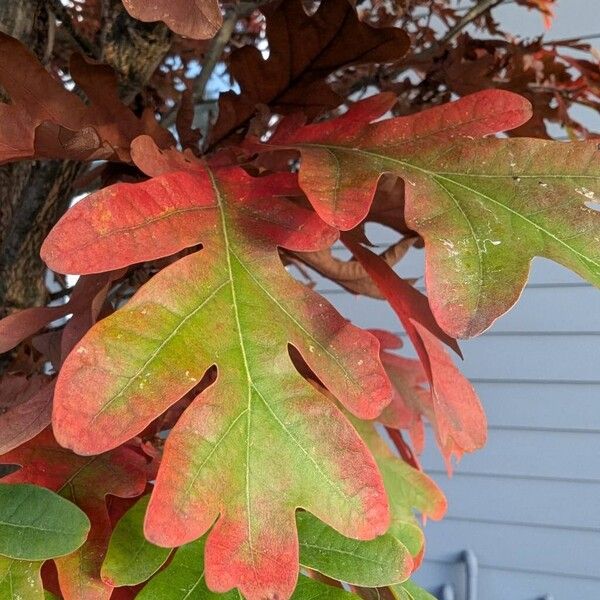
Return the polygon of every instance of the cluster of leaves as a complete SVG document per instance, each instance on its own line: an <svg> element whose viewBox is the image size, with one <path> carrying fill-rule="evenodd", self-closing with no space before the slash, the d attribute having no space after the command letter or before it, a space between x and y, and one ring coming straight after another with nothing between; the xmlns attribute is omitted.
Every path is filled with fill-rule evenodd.
<svg viewBox="0 0 600 600"><path fill-rule="evenodd" d="M9 363L0 383L0 462L14 467L0 482L0 590L5 598L43 598L47 592L67 599L198 598L242 595L250 600L372 597L373 590L399 600L430 598L408 579L423 559L424 538L414 511L432 519L443 518L447 503L438 487L419 468L426 419L447 462L483 447L487 423L475 391L457 369L452 353L460 355L457 339L480 334L519 299L533 256L553 259L600 286L600 218L593 204L600 192L600 156L594 140L567 143L544 139L547 98L532 91L534 102L507 89L528 85L530 73L496 86L495 76L506 69L491 58L473 90L447 88L425 101L426 86L464 80L449 55L471 53L466 36L426 53L432 34L412 14L423 2L407 2L399 15L376 2L362 20L346 0L325 0L311 17L298 0L266 4L258 15L235 12L247 25L230 39L244 35L248 44L229 54L229 68L242 92L222 94L218 119L203 140L204 154L191 130L190 107L182 103L176 129L170 133L156 121L153 110L134 112L119 99L117 81L108 68L74 54L68 70L76 91L67 91L16 39L0 34L0 84L10 101L0 105L0 162L42 157L102 162L86 179L106 184L67 211L44 242L41 253L49 269L81 277L61 302L12 314L0 322L0 351L9 352ZM306 265L353 292L383 299L392 307L419 357L408 359L394 352L402 346L399 337L384 331L363 331L346 320L310 286L295 280L285 267ZM162 20L179 35L219 40L225 28L217 3L204 0L124 1L126 9L143 21ZM392 269L411 246L425 247L427 297ZM370 222L387 225L399 240L379 255L372 248L364 226ZM429 75L411 90L391 74L418 62ZM352 97L358 81L386 90L359 101ZM458 19L445 2L427 3L447 23ZM537 69L559 69L535 54L544 51L541 40L532 55ZM594 102L592 67L585 67L591 82L577 98ZM266 61L252 41L267 35L270 54ZM549 17L552 1L522 2ZM332 254L341 241L353 258L346 262ZM534 133L539 138L497 137L500 132ZM222 41L210 46L208 57L227 51ZM92 34L101 17L73 35ZM488 12L479 16L491 32L495 26ZM94 2L76 3L80 10L94 11ZM464 97L439 105L453 91ZM572 68L561 84L571 91ZM418 53L406 57L411 40Z"/></svg>

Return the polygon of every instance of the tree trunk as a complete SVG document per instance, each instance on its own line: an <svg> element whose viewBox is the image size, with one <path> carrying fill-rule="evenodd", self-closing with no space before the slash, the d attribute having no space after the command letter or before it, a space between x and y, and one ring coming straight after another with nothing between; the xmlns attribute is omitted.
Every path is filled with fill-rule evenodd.
<svg viewBox="0 0 600 600"><path fill-rule="evenodd" d="M44 282L45 267L39 256L39 249L48 232L68 207L72 194L72 185L81 169L79 164L69 161L21 161L0 167L0 317L20 308L43 305L47 299L47 291ZM143 24L132 20L124 10L120 1L110 0L109 7L110 13L105 20L108 29L101 35L103 45L100 54L120 74L123 99L130 100L146 84L170 46L170 34L163 24ZM0 0L0 30L19 39L35 52L42 63L47 62L52 53L55 25L55 19L44 0Z"/></svg>

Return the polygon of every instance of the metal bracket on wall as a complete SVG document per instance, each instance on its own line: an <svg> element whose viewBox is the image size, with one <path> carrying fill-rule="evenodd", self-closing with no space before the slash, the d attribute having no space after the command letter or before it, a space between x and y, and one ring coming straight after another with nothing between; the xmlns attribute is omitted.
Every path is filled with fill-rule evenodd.
<svg viewBox="0 0 600 600"><path fill-rule="evenodd" d="M471 550L465 550L458 556L457 564L464 565L465 571L465 596L464 600L477 600L478 596L478 561L475 553ZM440 600L457 600L454 586L450 584L446 584L441 588ZM547 594L539 598L539 600L554 600L553 595Z"/></svg>
<svg viewBox="0 0 600 600"><path fill-rule="evenodd" d="M465 600L477 600L478 576L478 561L475 553L471 550L465 550L460 554L457 563L464 565L466 578L465 591ZM454 588L449 584L445 584L441 591L441 600L457 600Z"/></svg>

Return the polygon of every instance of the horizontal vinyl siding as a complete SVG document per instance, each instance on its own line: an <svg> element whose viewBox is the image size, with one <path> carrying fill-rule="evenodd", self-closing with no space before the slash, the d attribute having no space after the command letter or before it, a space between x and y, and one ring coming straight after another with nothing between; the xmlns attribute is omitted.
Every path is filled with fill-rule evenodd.
<svg viewBox="0 0 600 600"><path fill-rule="evenodd" d="M428 427L428 443L422 458L424 468L444 489L449 501L448 517L441 522L426 523L427 556L415 579L436 594L446 582L454 584L457 600L462 600L465 582L464 569L456 560L467 547L475 552L479 562L479 600L537 600L547 595L554 600L600 599L600 293L564 268L548 261L535 259L528 284L518 305L481 337L461 343L465 359L460 369L471 378L484 404L489 422L489 442L484 450L464 457L449 480ZM347 317L362 327L392 330L404 337L396 315L383 302L351 295L315 274L315 286ZM418 278L423 274L423 256L421 251L411 251L398 270L403 276ZM414 356L408 340L402 353ZM379 229L371 239L386 239ZM345 249L337 248L337 257L347 256ZM416 285L423 289L421 278Z"/></svg>
<svg viewBox="0 0 600 600"><path fill-rule="evenodd" d="M490 476L463 473L459 468L457 474L449 480L438 472L433 474L450 497L456 497L466 489L473 490L472 494L461 495L461 502L451 502L448 511L448 518L479 521L486 520L493 522L524 523L541 527L557 527L600 531L600 482L586 482L570 479L519 478L512 476ZM584 485L586 490L582 493Z"/></svg>
<svg viewBox="0 0 600 600"><path fill-rule="evenodd" d="M569 577L574 577L596 579L600 587L600 536L597 531L573 529L569 530L555 527L544 527L508 524L503 522L482 520L474 522L445 519L428 529L427 536L428 544L427 555L430 560L450 561L456 556L456 550L451 549L449 541L454 540L474 550L481 564L505 570L525 570L540 573L552 573ZM518 592L512 593L509 576L507 576L504 588L511 591L510 598L519 598ZM480 596L485 599L487 595L481 590Z"/></svg>
<svg viewBox="0 0 600 600"><path fill-rule="evenodd" d="M458 472L471 474L486 473L490 475L554 478L560 479L571 478L579 480L600 481L600 435L593 433L551 432L531 430L506 429L489 431L488 441L485 450L467 455L462 459ZM427 470L442 466L438 451L433 444L428 444L422 457L423 467Z"/></svg>
<svg viewBox="0 0 600 600"><path fill-rule="evenodd" d="M539 600L547 594L554 600L562 599L575 600L596 600L598 596L598 581L594 579L558 575L546 572L539 573L528 570L504 569L480 564L478 576L480 600ZM464 594L464 574L449 563L427 560L421 570L418 578L422 586L435 590L439 589L440 581L452 584L457 591L456 600L461 600L464 596L458 594Z"/></svg>

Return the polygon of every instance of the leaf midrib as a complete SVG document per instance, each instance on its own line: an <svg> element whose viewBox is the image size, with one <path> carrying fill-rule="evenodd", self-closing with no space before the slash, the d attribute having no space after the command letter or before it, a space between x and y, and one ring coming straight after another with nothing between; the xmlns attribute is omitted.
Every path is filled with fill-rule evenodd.
<svg viewBox="0 0 600 600"><path fill-rule="evenodd" d="M23 524L17 524L4 521L0 521L0 527L4 527L18 529L29 529L46 533L55 533L63 535L74 536L78 536L78 532L74 531L64 530L52 528L47 528L39 526Z"/></svg>
<svg viewBox="0 0 600 600"><path fill-rule="evenodd" d="M251 505L249 484L250 484L249 468L250 462L251 421L252 405L252 392L255 391L277 424L311 462L324 479L337 493L345 497L344 491L331 480L297 438L290 432L272 409L267 400L254 384L248 360L239 312L236 289L234 284L235 280L231 258L233 257L265 294L272 301L308 336L313 339L312 335L304 329L298 321L292 317L252 275L250 271L233 250L230 241L226 214L222 197L217 182L209 171L220 214L230 287L232 292L232 306L236 323L239 341L248 388L247 405L245 411L247 415L246 472L246 483L245 487L246 499L246 507L248 518L248 539L253 565L254 561L252 542L252 534L250 526ZM221 440L222 441L232 428L231 425ZM315 342L322 346L316 339ZM237 421L241 415L237 415Z"/></svg>
<svg viewBox="0 0 600 600"><path fill-rule="evenodd" d="M235 253L232 252L233 255L244 270L245 270L249 277L269 299L302 333L312 341L327 355L337 364L347 378L358 388L361 386L352 373L348 371L338 357L333 354L316 338L288 311L284 307L264 286L254 275Z"/></svg>
<svg viewBox="0 0 600 600"><path fill-rule="evenodd" d="M232 297L232 306L235 318L240 348L242 354L243 364L246 376L247 392L246 421L246 466L245 491L246 509L248 520L247 535L252 564L255 565L254 553L252 537L251 520L250 467L250 457L251 421L252 413L251 409L252 391L253 384L250 372L244 340L243 338L236 291L234 283L233 270L231 260L231 248L227 223L221 193L216 181L211 171L207 170L209 174L214 192L217 199L218 208L221 220L221 224L224 243L224 248L227 264L228 276Z"/></svg>
<svg viewBox="0 0 600 600"><path fill-rule="evenodd" d="M476 300L473 314L478 314L482 298L484 283L484 262L482 250L480 246L479 239L471 221L458 200L453 193L436 178L434 178L435 183L449 196L452 201L468 226L477 251L478 277L478 283L476 295Z"/></svg>

